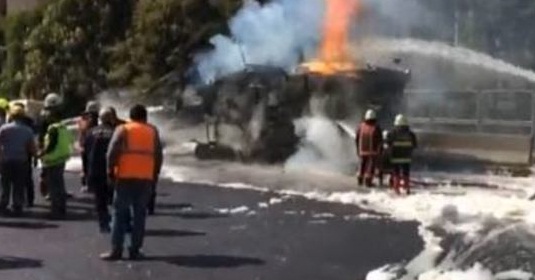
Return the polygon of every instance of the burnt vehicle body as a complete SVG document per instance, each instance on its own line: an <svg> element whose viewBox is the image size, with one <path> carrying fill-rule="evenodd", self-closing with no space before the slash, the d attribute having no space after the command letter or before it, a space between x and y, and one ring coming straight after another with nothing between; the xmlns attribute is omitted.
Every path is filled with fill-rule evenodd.
<svg viewBox="0 0 535 280"><path fill-rule="evenodd" d="M280 68L257 65L248 65L245 69L224 77L198 89L198 94L203 98L203 109L214 129L214 139L208 139L208 143L199 144L196 150L196 155L203 159L223 158L228 159L237 158L272 163L283 162L297 150L299 143L299 137L295 132L293 120L309 115L320 114L334 121L348 119L371 107L378 111L379 121L387 127L392 121L393 116L401 110L404 89L410 75L409 71L369 66L365 68L347 72L341 72L330 75L300 71L290 74ZM236 127L241 134L239 145L231 145L220 140L222 135L218 128L223 125Z"/></svg>

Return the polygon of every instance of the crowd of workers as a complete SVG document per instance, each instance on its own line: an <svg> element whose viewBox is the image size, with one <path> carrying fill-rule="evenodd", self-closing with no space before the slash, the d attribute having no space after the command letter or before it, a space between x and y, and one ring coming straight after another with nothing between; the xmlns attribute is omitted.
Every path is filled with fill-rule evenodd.
<svg viewBox="0 0 535 280"><path fill-rule="evenodd" d="M383 185L383 178L388 173L390 174L389 185L396 193L400 194L403 188L409 195L410 191L410 174L412 159L412 155L417 146L417 140L415 135L410 129L407 118L401 114L397 115L394 121L394 128L390 131L383 131L377 122L376 112L373 110L368 110L364 117L364 121L358 126L356 134L356 145L357 155L360 160L360 167L358 173L358 184L373 187L373 179L377 177L380 185Z"/></svg>
<svg viewBox="0 0 535 280"><path fill-rule="evenodd" d="M163 152L158 130L148 123L147 109L141 105L136 105L131 108L129 122L119 119L113 107L100 108L98 102L89 102L78 122L78 141L62 120L62 100L57 94L48 94L44 101L44 107L39 117L34 121L27 112L24 104L19 102L10 103L4 99L0 99L0 166L2 190L0 200L0 215L22 216L25 208L33 207L35 198L33 176L33 170L40 162L42 167L39 185L40 192L50 203L50 217L56 219L64 218L67 213L67 200L69 196L66 190L64 177L65 167L73 152L72 147L78 147L82 158L83 166L82 179L83 191L93 193L100 231L104 233L111 232L112 251L100 255L103 260L115 260L122 259L126 234L131 236L128 249L130 259L139 259L144 236L146 214L154 213L156 186L163 160ZM108 208L111 204L115 208L111 216Z"/></svg>

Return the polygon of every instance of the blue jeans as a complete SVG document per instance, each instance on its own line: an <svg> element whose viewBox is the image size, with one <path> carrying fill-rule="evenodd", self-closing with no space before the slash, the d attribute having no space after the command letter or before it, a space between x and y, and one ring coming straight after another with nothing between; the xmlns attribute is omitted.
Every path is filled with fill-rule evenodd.
<svg viewBox="0 0 535 280"><path fill-rule="evenodd" d="M146 210L151 194L151 181L127 180L119 180L116 185L113 205L114 209L112 231L112 247L114 251L122 251L124 246L125 237L130 223L131 223L131 234L130 251L137 251L142 247L145 231Z"/></svg>

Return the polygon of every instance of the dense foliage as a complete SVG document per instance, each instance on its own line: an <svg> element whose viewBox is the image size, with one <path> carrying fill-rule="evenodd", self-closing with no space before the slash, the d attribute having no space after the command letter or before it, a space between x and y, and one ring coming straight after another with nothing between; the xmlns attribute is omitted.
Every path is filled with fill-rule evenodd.
<svg viewBox="0 0 535 280"><path fill-rule="evenodd" d="M72 101L83 101L107 86L146 88L170 71L182 72L190 62L193 50L203 47L212 35L225 31L226 22L242 2L238 0L217 1L216 5L204 0L56 0L36 10L9 16L3 26L6 40L7 56L2 66L1 94L14 97L19 95L38 98L49 92L59 92Z"/></svg>

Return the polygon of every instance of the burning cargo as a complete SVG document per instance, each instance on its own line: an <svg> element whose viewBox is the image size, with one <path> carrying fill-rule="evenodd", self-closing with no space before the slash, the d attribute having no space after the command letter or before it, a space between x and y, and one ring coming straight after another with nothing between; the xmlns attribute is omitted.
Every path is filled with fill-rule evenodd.
<svg viewBox="0 0 535 280"><path fill-rule="evenodd" d="M368 108L375 108L378 112L379 120L383 122L390 121L393 115L399 112L403 97L403 90L409 78L409 71L383 67L368 67L361 69L353 69L326 74L308 71L306 65L291 75L276 67L249 65L243 70L222 78L198 91L203 99L203 105L213 128L208 144L199 144L196 153L201 158L230 158L230 150L234 150L236 155L245 160L252 160L273 163L284 161L297 150L299 139L295 132L293 121L301 117L319 114L334 121L352 119ZM233 141L226 141L221 139L229 139L228 134L230 130L234 135Z"/></svg>

